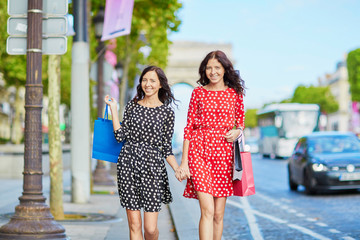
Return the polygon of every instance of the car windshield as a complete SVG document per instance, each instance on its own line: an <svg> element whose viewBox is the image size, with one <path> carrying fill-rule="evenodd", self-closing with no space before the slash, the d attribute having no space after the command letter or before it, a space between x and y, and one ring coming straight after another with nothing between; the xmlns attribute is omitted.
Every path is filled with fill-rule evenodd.
<svg viewBox="0 0 360 240"><path fill-rule="evenodd" d="M308 145L308 149L309 153L347 153L360 152L360 142L356 137L346 136L320 136L322 137L318 137L309 139Z"/></svg>

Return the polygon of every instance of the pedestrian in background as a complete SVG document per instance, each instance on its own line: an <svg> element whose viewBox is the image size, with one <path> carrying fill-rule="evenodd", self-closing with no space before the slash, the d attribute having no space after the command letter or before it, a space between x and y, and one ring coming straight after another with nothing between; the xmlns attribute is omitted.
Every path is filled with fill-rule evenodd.
<svg viewBox="0 0 360 240"><path fill-rule="evenodd" d="M244 82L239 75L234 69L232 64L225 54L221 51L213 51L208 54L201 63L199 69L200 78L197 82L201 85L193 90L188 111L187 124L184 130L183 154L180 167L178 171L182 178L187 180L184 197L198 199L201 211L201 216L199 224L199 235L201 240L206 239L220 240L222 235L225 206L227 197L232 196L233 192L232 169L233 171L233 143L242 133L244 126L244 107L243 103L244 87Z"/></svg>
<svg viewBox="0 0 360 240"><path fill-rule="evenodd" d="M105 97L105 103L109 105L111 111L115 138L118 142L125 141L118 158L117 169L118 188L121 206L126 208L129 229L130 235L130 239L143 239L142 227L141 208L144 212L144 235L145 239L158 239L159 233L157 225L158 215L162 204L169 204L172 200L172 196L170 191L168 177L165 165L164 158L176 172L178 166L172 151L171 141L174 129L174 112L170 106L175 100L168 84L168 81L162 69L155 66L149 66L142 71L137 88L137 95L126 105L122 124L120 126L117 110L117 103L115 99L108 96ZM176 175L180 181L180 176Z"/></svg>

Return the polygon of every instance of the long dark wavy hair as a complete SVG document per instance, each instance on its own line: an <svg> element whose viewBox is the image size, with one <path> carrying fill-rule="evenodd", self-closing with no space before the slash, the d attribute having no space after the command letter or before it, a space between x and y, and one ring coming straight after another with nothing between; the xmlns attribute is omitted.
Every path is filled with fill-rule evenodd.
<svg viewBox="0 0 360 240"><path fill-rule="evenodd" d="M143 90L141 85L143 77L146 73L151 71L155 71L159 79L161 88L159 90L158 95L159 99L163 104L167 106L172 103L176 105L175 99L168 83L168 80L164 72L160 67L154 66L148 66L143 70L139 79L139 83L137 86L137 93L133 100L136 103L141 100L145 97L145 93Z"/></svg>
<svg viewBox="0 0 360 240"><path fill-rule="evenodd" d="M224 81L225 85L233 89L240 95L245 95L245 84L244 80L240 77L240 72L236 70L235 71L231 62L227 57L224 52L220 51L221 50L217 50L209 53L207 55L203 60L200 65L199 69L200 79L196 82L199 84L203 86L209 84L210 80L207 78L206 73L206 68L207 64L210 59L217 59L225 69L224 77Z"/></svg>

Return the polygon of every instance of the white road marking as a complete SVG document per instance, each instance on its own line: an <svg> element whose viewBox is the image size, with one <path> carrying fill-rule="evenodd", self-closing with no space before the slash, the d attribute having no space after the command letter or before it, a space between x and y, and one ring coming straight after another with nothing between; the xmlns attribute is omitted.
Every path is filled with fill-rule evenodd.
<svg viewBox="0 0 360 240"><path fill-rule="evenodd" d="M288 226L297 230L303 233L311 236L317 239L322 240L331 240L331 239L324 236L320 234L316 233L311 230L300 226L295 224L288 224Z"/></svg>
<svg viewBox="0 0 360 240"><path fill-rule="evenodd" d="M324 223L320 222L318 222L316 223L315 224L322 227L327 227L328 225Z"/></svg>
<svg viewBox="0 0 360 240"><path fill-rule="evenodd" d="M357 240L353 238L348 236L344 236L346 237L342 237L342 239L347 240Z"/></svg>
<svg viewBox="0 0 360 240"><path fill-rule="evenodd" d="M318 220L315 218L306 218L307 221L312 222L316 222Z"/></svg>
<svg viewBox="0 0 360 240"><path fill-rule="evenodd" d="M341 233L341 232L335 229L329 229L329 232L334 233Z"/></svg>
<svg viewBox="0 0 360 240"><path fill-rule="evenodd" d="M289 209L288 212L290 213L294 213L294 215L297 211L294 209Z"/></svg>
<svg viewBox="0 0 360 240"><path fill-rule="evenodd" d="M256 220L256 219L250 205L246 197L245 197L240 198L240 199L242 203L245 216L246 216L250 229L251 234L254 240L263 240L263 238L257 223Z"/></svg>
<svg viewBox="0 0 360 240"><path fill-rule="evenodd" d="M307 228L300 226L296 224L291 224L287 221L255 210L250 207L247 211L252 212L252 215L255 219L255 215L265 218L277 223L286 224L288 227L293 228L303 233L311 236L317 239L322 240L330 240L330 239ZM292 202L283 198L280 201L267 196L258 192L255 195L270 203L275 206L277 206L282 209L290 213L294 214L298 217L306 217L304 213L299 213L294 209L290 208L289 206L285 205L285 202ZM312 222L318 226L323 227L328 227L326 223L318 222L318 218L306 218L307 221ZM245 213L245 207L239 203L228 199L227 202L229 204L242 209L243 209ZM341 232L335 229L329 229L328 231L334 234L341 234ZM340 239L349 240L357 240L348 236L345 236ZM255 228L258 228L257 223ZM240 199L245 199L244 197Z"/></svg>
<svg viewBox="0 0 360 240"><path fill-rule="evenodd" d="M279 218L254 210L249 207L245 207L244 204L244 200L242 200L247 198L241 198L241 200L243 204L242 205L234 201L228 199L226 204L229 204L239 208L243 209L247 218L249 223L250 228L251 230L251 227L255 227L255 228L254 232L256 233L256 229L259 229L255 221L255 226L253 225L251 226L250 224L254 224L252 223L254 222L249 222L248 216L246 214L251 214L252 216L256 215L262 217L263 217L277 223L286 224L290 227L295 229L303 233L311 236L317 239L322 240L332 240L328 238L309 229L300 226L296 224L288 224L288 222ZM257 235L254 236L252 232L253 239L259 239L260 238L255 238L256 236ZM263 239L261 235L260 235L262 240Z"/></svg>

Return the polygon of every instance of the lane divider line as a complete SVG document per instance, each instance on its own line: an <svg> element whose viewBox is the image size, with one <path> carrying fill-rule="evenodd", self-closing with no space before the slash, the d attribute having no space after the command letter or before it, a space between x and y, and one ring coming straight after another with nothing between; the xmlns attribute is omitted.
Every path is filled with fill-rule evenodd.
<svg viewBox="0 0 360 240"><path fill-rule="evenodd" d="M243 209L245 215L247 219L247 221L249 225L251 234L254 240L263 240L263 237L261 233L258 225L256 219L255 215L254 215L250 205L247 198L245 197L240 198L241 201L243 206L244 206Z"/></svg>
<svg viewBox="0 0 360 240"><path fill-rule="evenodd" d="M297 230L303 233L311 236L317 239L322 240L331 240L331 239L326 237L311 230L300 226L296 224L288 224L288 226Z"/></svg>
<svg viewBox="0 0 360 240"><path fill-rule="evenodd" d="M315 223L315 224L321 227L328 227L328 225L324 223L320 222L319 222Z"/></svg>
<svg viewBox="0 0 360 240"><path fill-rule="evenodd" d="M344 236L346 237L342 237L342 239L347 240L357 240L353 238L348 236Z"/></svg>
<svg viewBox="0 0 360 240"><path fill-rule="evenodd" d="M252 215L256 215L270 220L281 224L285 224L291 228L293 228L303 233L311 236L317 239L322 240L331 240L331 239L324 236L304 227L302 227L296 224L291 224L286 221L276 217L266 214L250 208L248 208L241 204L228 199L226 204L229 204L244 210L252 212ZM246 198L241 198L242 203L244 204L243 199L245 199ZM256 240L255 236L252 237ZM250 223L249 221L249 225L250 227Z"/></svg>
<svg viewBox="0 0 360 240"><path fill-rule="evenodd" d="M329 229L329 232L334 233L341 233L341 232L335 229Z"/></svg>

